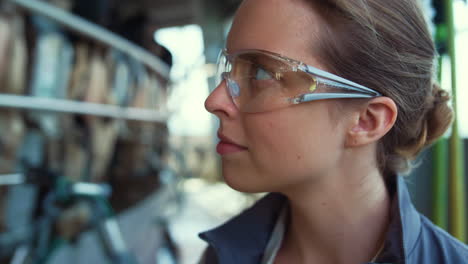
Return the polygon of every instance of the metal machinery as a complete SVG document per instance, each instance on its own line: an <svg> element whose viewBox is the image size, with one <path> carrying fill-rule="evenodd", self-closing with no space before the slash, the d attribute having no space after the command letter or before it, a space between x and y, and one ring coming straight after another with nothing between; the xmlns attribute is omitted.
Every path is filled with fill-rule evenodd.
<svg viewBox="0 0 468 264"><path fill-rule="evenodd" d="M177 263L177 251L167 230L167 216L180 199L176 185L181 174L166 164L165 159L170 151L167 142L167 120L169 113L165 107L168 90L171 55L165 48L152 42L152 33L158 28L192 23L216 25L216 19L221 19L221 12L231 12L234 2L168 1L5 0L0 2L0 146L2 154L0 160L0 263L57 263L77 255L62 253L62 260L57 260L56 253L66 246L71 252L84 240L94 236L94 251L99 251L100 258L74 259L76 263L150 263ZM150 240L141 240L130 246L124 242L122 224L116 215L153 196L151 224ZM150 253L134 252L138 245L146 245ZM218 14L212 19L203 19L205 13ZM217 38L220 44L223 35L213 34L212 39ZM138 228L127 226L130 234Z"/></svg>

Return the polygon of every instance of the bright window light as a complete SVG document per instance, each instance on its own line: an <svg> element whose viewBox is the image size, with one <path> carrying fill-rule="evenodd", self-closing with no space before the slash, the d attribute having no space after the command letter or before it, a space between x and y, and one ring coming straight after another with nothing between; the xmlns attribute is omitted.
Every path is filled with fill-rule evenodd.
<svg viewBox="0 0 468 264"><path fill-rule="evenodd" d="M171 53L173 57L173 67L171 71L171 79L174 84L172 88L172 92L168 104L169 109L174 112L168 123L170 132L175 135L192 136L202 136L209 135L212 131L210 115L204 108L204 101L208 95L208 90L207 75L205 63L203 33L201 27L197 25L186 25L188 26L174 27L161 29L155 32L155 40L167 48Z"/></svg>

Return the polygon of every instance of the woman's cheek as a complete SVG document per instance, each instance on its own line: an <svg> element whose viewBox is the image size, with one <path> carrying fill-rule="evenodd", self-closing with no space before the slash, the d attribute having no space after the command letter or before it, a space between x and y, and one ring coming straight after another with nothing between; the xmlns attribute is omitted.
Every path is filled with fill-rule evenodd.
<svg viewBox="0 0 468 264"><path fill-rule="evenodd" d="M251 154L258 165L262 167L270 167L270 170L277 171L290 166L298 166L297 162L302 162L308 148L307 143L303 141L304 135L293 126L289 126L284 122L275 122L271 120L253 123L250 131L245 131L249 139Z"/></svg>

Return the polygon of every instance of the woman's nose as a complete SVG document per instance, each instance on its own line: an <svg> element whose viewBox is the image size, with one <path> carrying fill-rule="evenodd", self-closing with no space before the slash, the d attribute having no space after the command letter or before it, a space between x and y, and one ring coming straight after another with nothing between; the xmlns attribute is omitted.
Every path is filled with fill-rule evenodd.
<svg viewBox="0 0 468 264"><path fill-rule="evenodd" d="M219 115L225 115L228 117L232 117L238 112L237 108L233 102L226 86L226 80L223 80L210 94L205 101L205 107L207 111L219 117L222 117Z"/></svg>

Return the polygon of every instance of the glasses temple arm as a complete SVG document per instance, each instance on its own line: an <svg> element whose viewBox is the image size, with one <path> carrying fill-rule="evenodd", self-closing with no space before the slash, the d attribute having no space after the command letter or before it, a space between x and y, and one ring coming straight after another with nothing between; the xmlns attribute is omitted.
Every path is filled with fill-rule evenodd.
<svg viewBox="0 0 468 264"><path fill-rule="evenodd" d="M367 94L351 94L331 93L318 93L320 94L315 93L311 93L309 94L304 94L299 96L292 99L291 98L291 103L296 104L312 101L330 99L355 98L371 98L375 97L375 96Z"/></svg>
<svg viewBox="0 0 468 264"><path fill-rule="evenodd" d="M372 94L378 96L382 95L380 93L374 90L358 84L333 74L324 71L313 67L308 65L302 65L304 66L303 70L308 73L316 76L318 82L324 84L355 91L359 92Z"/></svg>

